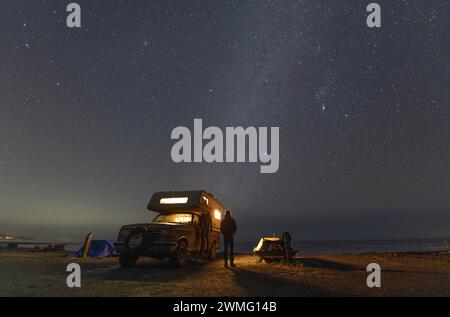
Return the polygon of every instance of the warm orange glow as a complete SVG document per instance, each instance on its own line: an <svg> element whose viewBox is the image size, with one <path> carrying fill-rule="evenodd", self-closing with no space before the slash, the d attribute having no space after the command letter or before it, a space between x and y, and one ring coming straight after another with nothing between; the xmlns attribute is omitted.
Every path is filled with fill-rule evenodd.
<svg viewBox="0 0 450 317"><path fill-rule="evenodd" d="M163 198L160 200L160 204L164 205L177 204L184 204L188 202L188 197L177 197L175 198Z"/></svg>
<svg viewBox="0 0 450 317"><path fill-rule="evenodd" d="M190 223L192 220L192 216L190 215L186 215L182 216L177 216L176 219L176 223Z"/></svg>

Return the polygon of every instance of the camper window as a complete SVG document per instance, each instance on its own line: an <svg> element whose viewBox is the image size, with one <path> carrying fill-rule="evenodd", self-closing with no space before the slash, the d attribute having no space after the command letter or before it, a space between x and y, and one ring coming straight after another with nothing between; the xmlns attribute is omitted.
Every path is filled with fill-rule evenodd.
<svg viewBox="0 0 450 317"><path fill-rule="evenodd" d="M192 214L176 213L172 213L174 214L161 214L156 217L153 221L155 223L167 223L186 224L190 224L192 221Z"/></svg>
<svg viewBox="0 0 450 317"><path fill-rule="evenodd" d="M161 198L160 200L160 204L163 205L181 204L186 204L188 201L188 197L175 197L173 198Z"/></svg>

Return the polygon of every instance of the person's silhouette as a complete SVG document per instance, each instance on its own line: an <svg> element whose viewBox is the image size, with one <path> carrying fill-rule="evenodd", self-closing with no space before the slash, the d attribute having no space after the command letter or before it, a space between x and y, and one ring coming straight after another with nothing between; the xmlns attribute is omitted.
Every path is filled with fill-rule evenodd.
<svg viewBox="0 0 450 317"><path fill-rule="evenodd" d="M220 228L224 239L224 264L226 268L228 265L228 258L230 259L230 263L231 267L234 267L234 236L237 230L237 226L235 220L231 218L231 214L229 210L226 210L226 212Z"/></svg>
<svg viewBox="0 0 450 317"><path fill-rule="evenodd" d="M200 234L201 238L200 255L202 255L205 251L207 254L210 246L210 234L212 227L211 218L209 213L204 213L201 215L200 222L201 224L200 229L201 227Z"/></svg>

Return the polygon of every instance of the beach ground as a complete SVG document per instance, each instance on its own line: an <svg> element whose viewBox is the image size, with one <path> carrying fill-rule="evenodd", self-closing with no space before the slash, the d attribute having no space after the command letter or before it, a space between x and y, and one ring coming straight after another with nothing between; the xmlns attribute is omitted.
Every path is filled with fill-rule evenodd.
<svg viewBox="0 0 450 317"><path fill-rule="evenodd" d="M238 256L236 260L237 268L232 270L223 267L223 262L219 259L213 262L192 259L187 267L180 269L171 269L168 263L150 259L142 259L132 268L121 268L117 258L101 259L82 259L68 258L65 254L45 253L15 250L1 250L0 255L0 296L167 296L171 297L186 296L200 297L205 296L355 296L450 296L450 254L410 254L412 253L303 256L295 260L294 264L289 265L260 263L256 257L249 255ZM82 288L71 289L66 286L66 266L70 263L77 263L81 265L82 273ZM374 262L381 266L381 288L375 289L368 288L366 282L368 274L366 270L367 265Z"/></svg>

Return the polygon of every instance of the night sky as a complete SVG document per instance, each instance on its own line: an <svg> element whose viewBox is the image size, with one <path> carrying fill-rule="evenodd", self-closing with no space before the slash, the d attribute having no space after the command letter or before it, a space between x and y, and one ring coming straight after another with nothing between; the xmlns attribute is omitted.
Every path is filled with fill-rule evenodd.
<svg viewBox="0 0 450 317"><path fill-rule="evenodd" d="M66 7L71 1L51 0L3 0L0 5L0 232L69 239L82 238L88 229L108 238L114 238L120 225L145 221L154 216L145 209L152 192L164 190L206 189L218 197L232 212L239 225L238 239L248 239L289 230L295 239L315 240L336 239L375 239L441 237L450 234L450 6L449 0L377 1L382 6L382 28L369 29L366 24L366 7L371 1L266 0L188 1L95 1L79 0L82 10L82 29L66 28ZM193 128L193 118L202 118L205 126L255 126L280 127L280 168L277 174L260 174L258 164L175 164L171 159L171 131L178 126Z"/></svg>

